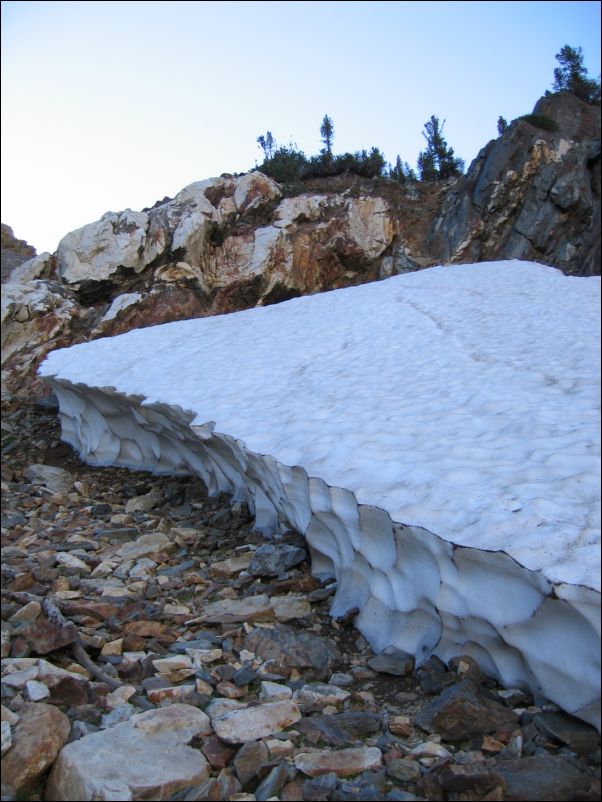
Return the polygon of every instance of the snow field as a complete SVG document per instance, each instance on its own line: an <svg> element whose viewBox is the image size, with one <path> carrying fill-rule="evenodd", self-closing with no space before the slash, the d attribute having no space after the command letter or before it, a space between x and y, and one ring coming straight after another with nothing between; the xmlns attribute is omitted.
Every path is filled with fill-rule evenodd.
<svg viewBox="0 0 602 802"><path fill-rule="evenodd" d="M464 650L507 685L521 684L599 726L599 534L600 530L599 337L600 278L569 278L548 267L519 261L436 268L226 316L167 324L52 352L40 369L59 395L64 438L95 464L116 464L162 472L192 472L201 475L212 490L229 490L255 507L259 527L268 533L285 524L306 533L317 571L338 577L334 614L359 606L358 625L377 650L393 645L423 657L434 651L445 659Z"/></svg>

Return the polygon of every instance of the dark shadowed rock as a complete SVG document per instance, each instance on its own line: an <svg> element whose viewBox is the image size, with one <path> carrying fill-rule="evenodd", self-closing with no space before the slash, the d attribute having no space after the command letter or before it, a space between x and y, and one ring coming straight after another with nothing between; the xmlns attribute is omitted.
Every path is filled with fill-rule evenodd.
<svg viewBox="0 0 602 802"><path fill-rule="evenodd" d="M420 777L420 765L417 760L394 759L389 761L386 772L391 777L400 782L416 782Z"/></svg>
<svg viewBox="0 0 602 802"><path fill-rule="evenodd" d="M437 657L433 655L418 668L416 673L420 684L425 693L434 694L440 693L446 685L454 681L453 675L448 675L445 664Z"/></svg>
<svg viewBox="0 0 602 802"><path fill-rule="evenodd" d="M496 770L491 768L484 763L471 763L473 764L445 765L437 774L437 780L442 790L447 794L452 794L448 798L468 800L469 799L479 800L484 798L501 799L505 788L505 782L501 774ZM490 797L497 789L498 795Z"/></svg>
<svg viewBox="0 0 602 802"><path fill-rule="evenodd" d="M402 651L396 649L387 653L383 653L375 656L368 661L369 667L377 672L399 676L403 676L412 672L414 665L414 657Z"/></svg>
<svg viewBox="0 0 602 802"><path fill-rule="evenodd" d="M278 796L280 791L288 780L290 768L284 762L273 768L257 787L254 792L256 800L262 802Z"/></svg>
<svg viewBox="0 0 602 802"><path fill-rule="evenodd" d="M429 732L434 732L451 741L458 741L476 735L493 732L501 728L517 726L518 716L510 709L492 699L473 680L465 680L443 691L441 695L425 706L416 717L416 724Z"/></svg>
<svg viewBox="0 0 602 802"><path fill-rule="evenodd" d="M276 576L284 572L295 565L303 561L307 556L307 552L303 549L296 546L284 543L268 543L261 546L257 549L247 570L252 576Z"/></svg>
<svg viewBox="0 0 602 802"><path fill-rule="evenodd" d="M594 800L600 798L600 781L581 773L576 767L560 756L540 755L516 760L499 761L498 770L506 784L505 799L509 802L535 801L564 802L574 800Z"/></svg>
<svg viewBox="0 0 602 802"><path fill-rule="evenodd" d="M304 718L296 724L296 729L305 734L310 741L314 743L322 741L335 746L342 746L354 744L370 735L379 732L383 726L379 715L368 712L359 712L347 712L330 715L316 715Z"/></svg>
<svg viewBox="0 0 602 802"><path fill-rule="evenodd" d="M305 632L298 632L284 625L277 625L272 629L256 628L249 633L246 639L246 648L255 653L265 660L274 659L286 666L298 668L314 668L319 675L326 675L342 657L332 642L325 638Z"/></svg>
<svg viewBox="0 0 602 802"><path fill-rule="evenodd" d="M589 754L600 746L600 738L596 730L587 724L573 717L561 712L544 712L533 716L533 722L539 730L547 736L568 746L572 750L581 754Z"/></svg>
<svg viewBox="0 0 602 802"><path fill-rule="evenodd" d="M478 683L482 682L485 678L485 674L475 659L468 655L461 655L456 657L452 657L448 663L449 670L455 674L460 679L471 679Z"/></svg>
<svg viewBox="0 0 602 802"><path fill-rule="evenodd" d="M247 741L239 750L234 758L233 765L239 780L243 786L262 771L263 766L268 762L269 758L268 749L263 741Z"/></svg>
<svg viewBox="0 0 602 802"><path fill-rule="evenodd" d="M88 681L82 677L81 679L74 676L67 676L60 679L50 690L49 700L57 704L64 704L78 706L85 704L89 701L91 692L91 687Z"/></svg>
<svg viewBox="0 0 602 802"><path fill-rule="evenodd" d="M385 773L381 770L366 770L361 775L350 779L341 780L338 786L331 796L332 801L351 802L378 802L384 799L385 785Z"/></svg>
<svg viewBox="0 0 602 802"><path fill-rule="evenodd" d="M332 794L335 790L338 782L338 778L334 771L311 779L305 780L303 784L303 799L309 802L320 802L330 799Z"/></svg>

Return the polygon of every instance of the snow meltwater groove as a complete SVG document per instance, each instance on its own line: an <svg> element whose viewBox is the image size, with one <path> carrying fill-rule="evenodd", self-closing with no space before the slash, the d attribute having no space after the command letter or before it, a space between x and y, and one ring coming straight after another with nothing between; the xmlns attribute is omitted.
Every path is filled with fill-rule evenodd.
<svg viewBox="0 0 602 802"><path fill-rule="evenodd" d="M211 492L226 490L251 504L258 527L268 536L281 526L294 527L306 535L315 573L337 577L333 615L358 607L357 625L377 652L391 645L416 655L418 663L433 652L443 659L466 652L506 686L520 685L600 728L600 340L599 336L600 278L570 278L548 266L512 261L437 267L362 286L294 299L281 304L222 316L166 324L54 351L39 369L59 397L63 436L90 464L126 466L161 473L192 473L203 477Z"/></svg>

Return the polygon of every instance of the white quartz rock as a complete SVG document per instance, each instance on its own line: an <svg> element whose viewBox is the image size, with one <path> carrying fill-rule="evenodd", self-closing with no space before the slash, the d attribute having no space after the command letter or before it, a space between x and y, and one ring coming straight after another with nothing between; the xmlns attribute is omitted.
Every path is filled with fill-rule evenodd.
<svg viewBox="0 0 602 802"><path fill-rule="evenodd" d="M57 257L60 277L69 284L76 284L85 280L97 281L110 278L116 271L118 267L131 268L138 272L144 268L145 264L140 255L146 236L149 221L147 213L128 210L119 213L107 212L97 221L84 226L68 234L60 241L57 251Z"/></svg>
<svg viewBox="0 0 602 802"><path fill-rule="evenodd" d="M228 743L240 743L265 737L285 729L298 721L301 717L301 713L296 704L289 700L272 701L253 707L237 709L225 713L221 716L212 718L213 729L219 738Z"/></svg>
<svg viewBox="0 0 602 802"><path fill-rule="evenodd" d="M201 711L187 704L173 704L165 708L134 714L129 720L66 745L61 751L50 775L46 793L49 798L57 800L107 800L160 799L169 798L179 790L199 783L209 775L209 765L200 750L191 748L188 744L196 736L207 735L210 731L209 718Z"/></svg>

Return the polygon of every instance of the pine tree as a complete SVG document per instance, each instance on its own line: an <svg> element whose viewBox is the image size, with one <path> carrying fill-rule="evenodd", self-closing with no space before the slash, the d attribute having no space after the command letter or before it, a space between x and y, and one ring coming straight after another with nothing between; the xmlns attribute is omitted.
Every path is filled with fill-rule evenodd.
<svg viewBox="0 0 602 802"><path fill-rule="evenodd" d="M427 148L418 155L418 167L422 181L437 180L443 180L462 173L464 166L463 160L454 156L454 150L447 143L443 136L444 120L442 125L436 116L432 115L430 119L425 123L423 135L427 143Z"/></svg>
<svg viewBox="0 0 602 802"><path fill-rule="evenodd" d="M581 47L574 48L566 44L555 57L561 66L554 69L554 83L553 88L555 92L568 92L589 103L600 103L600 80L590 79L587 75L587 70L583 64L583 53Z"/></svg>
<svg viewBox="0 0 602 802"><path fill-rule="evenodd" d="M378 177L383 175L386 165L384 156L378 147L373 146L367 158L366 166L369 177Z"/></svg>
<svg viewBox="0 0 602 802"><path fill-rule="evenodd" d="M434 153L428 149L419 154L417 164L418 169L421 181L433 181L438 180L439 176L435 163Z"/></svg>
<svg viewBox="0 0 602 802"><path fill-rule="evenodd" d="M413 169L409 166L408 162L402 162L401 157L397 154L395 166L393 167L389 165L388 177L392 180L396 181L402 184L416 182L417 178Z"/></svg>
<svg viewBox="0 0 602 802"><path fill-rule="evenodd" d="M497 127L498 135L501 137L506 130L508 126L508 122L507 121L504 117L500 115L497 122Z"/></svg>
<svg viewBox="0 0 602 802"><path fill-rule="evenodd" d="M324 146L322 153L326 161L332 161L332 145L334 133L334 127L332 119L325 115L320 128L320 132Z"/></svg>
<svg viewBox="0 0 602 802"><path fill-rule="evenodd" d="M262 149L264 153L264 160L265 162L269 161L272 157L276 146L276 142L271 132L268 130L265 135L260 135L256 140L258 144Z"/></svg>
<svg viewBox="0 0 602 802"><path fill-rule="evenodd" d="M406 177L400 155L397 155L395 167L391 167L389 164L389 178L403 184L406 182Z"/></svg>

